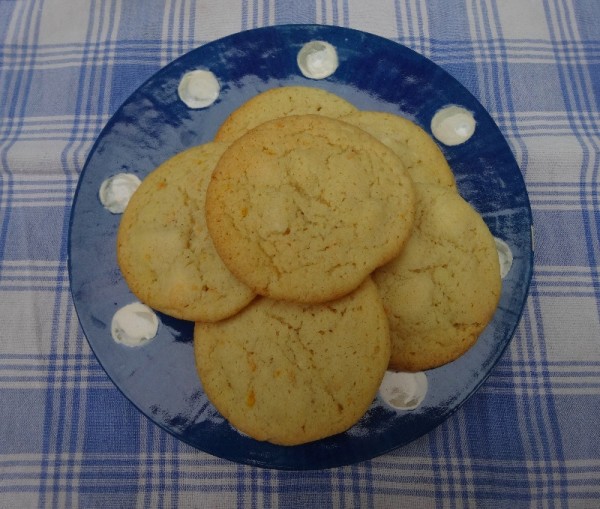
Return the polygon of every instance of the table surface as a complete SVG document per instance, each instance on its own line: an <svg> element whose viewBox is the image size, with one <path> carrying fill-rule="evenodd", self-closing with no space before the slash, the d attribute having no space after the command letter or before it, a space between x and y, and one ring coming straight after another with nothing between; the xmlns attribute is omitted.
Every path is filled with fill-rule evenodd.
<svg viewBox="0 0 600 509"><path fill-rule="evenodd" d="M250 1L109 1L23 0L0 2L0 508L57 507L449 507L597 507L600 503L600 218L600 5L597 0L465 1L386 0ZM69 291L67 264L67 238L71 205L78 178L95 138L121 103L153 73L187 51L218 38L249 28L286 23L315 23L349 27L377 34L416 50L452 74L485 106L504 134L523 173L531 201L535 231L535 266L529 297L514 338L487 381L469 401L434 431L403 448L364 463L321 471L287 472L243 466L210 456L180 442L145 418L113 385L95 359L80 328Z"/></svg>

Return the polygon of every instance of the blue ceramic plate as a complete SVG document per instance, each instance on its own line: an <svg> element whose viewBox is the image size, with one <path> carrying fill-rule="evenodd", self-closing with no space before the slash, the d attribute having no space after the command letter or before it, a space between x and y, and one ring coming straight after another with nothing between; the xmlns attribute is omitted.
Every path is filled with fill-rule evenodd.
<svg viewBox="0 0 600 509"><path fill-rule="evenodd" d="M257 29L236 34L195 49L159 71L129 97L104 128L92 149L82 173L72 209L69 245L69 269L72 293L81 326L97 358L115 384L136 407L158 425L181 440L211 454L237 462L280 469L316 469L345 465L376 457L417 439L447 419L483 382L509 342L518 323L525 302L532 271L531 209L522 176L506 141L485 109L460 83L435 64L411 50L383 38L350 29L309 25L293 25ZM165 160L188 147L211 140L224 119L241 104L263 90L284 85L302 85L324 88L350 101L360 108L393 112L407 116L429 132L430 119L439 108L449 104L460 105L473 112L478 126L472 139L456 147L441 147L455 174L460 193L481 213L494 235L506 241L514 253L514 264L504 283L500 304L495 316L474 347L457 361L428 372L429 391L421 407L411 412L394 412L376 399L363 419L347 432L306 445L285 447L259 442L237 432L218 413L205 396L195 370L192 340L193 325L161 315L158 336L146 346L132 349L113 342L110 330L111 317L120 307L135 300L122 277L116 262L115 241L120 218L104 209L97 196L102 181L117 172L131 172L142 178ZM207 109L191 110L178 100L177 85L185 72L195 69L211 69L223 87L217 102ZM296 56L303 44L314 39L327 41L337 48L340 64L333 76L321 81L305 79L296 66Z"/></svg>

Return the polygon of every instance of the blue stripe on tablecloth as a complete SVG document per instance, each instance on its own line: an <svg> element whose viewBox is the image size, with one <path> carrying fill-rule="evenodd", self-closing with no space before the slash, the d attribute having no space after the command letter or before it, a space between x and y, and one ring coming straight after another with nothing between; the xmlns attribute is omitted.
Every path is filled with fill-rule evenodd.
<svg viewBox="0 0 600 509"><path fill-rule="evenodd" d="M238 505L240 504L244 507L248 507L252 509L258 509L256 503L256 482L255 477L256 473L253 469L243 468L239 471L242 475L242 482L241 489L239 490L237 495L239 500Z"/></svg>
<svg viewBox="0 0 600 509"><path fill-rule="evenodd" d="M240 495L246 492L245 485L244 467L241 465L236 465L236 492L238 493L237 502L237 509L244 509L246 503Z"/></svg>
<svg viewBox="0 0 600 509"><path fill-rule="evenodd" d="M193 2L172 2L168 4L169 9L168 26L168 36L161 41L163 58L161 66L170 62L194 47L189 41L193 41L193 31L195 20L192 16L193 15L192 8ZM162 17L162 12L158 12L157 16Z"/></svg>
<svg viewBox="0 0 600 509"><path fill-rule="evenodd" d="M342 25L346 27L350 27L350 20L349 22L350 12L349 1L347 0L343 0L343 8Z"/></svg>
<svg viewBox="0 0 600 509"><path fill-rule="evenodd" d="M530 483L523 477L521 472L511 469L509 463L499 462L479 465L477 461L469 467L475 473L482 484L490 487L477 493L477 505L460 500L452 500L450 491L443 492L437 504L443 507L489 507L482 504L486 501L494 501L496 507L501 503L520 501L530 501L529 493L532 488L540 492L540 506L547 504L550 497L541 481ZM125 456L126 461L122 462L109 455L103 455L93 460L66 457L62 460L73 469L80 469L88 473L84 476L87 482L80 493L100 494L115 490L121 493L138 494L139 506L143 503L139 495L137 481L129 468L134 458ZM199 461L186 461L185 480L179 485L165 484L164 494L172 499L179 493L191 492L209 494L213 493L220 494L228 489L242 497L245 492L237 492L235 484L231 482L231 471L225 467L220 471L214 469L214 465L203 463L198 456ZM294 475L296 485L303 485L294 496L288 497L289 491L281 490L278 506L283 507L354 507L341 502L350 486L339 489L340 503L333 504L325 486L320 486L320 480L328 474L323 472L314 480L302 473ZM419 496L434 502L432 494L423 483L423 479L415 476L401 479L393 476L382 476L378 495L387 495L396 497ZM579 477L571 482L578 491L572 491L569 497L575 500L598 497L598 487L594 476L599 470L598 464L579 465L575 462L567 464L572 475ZM202 482L189 472L190 468L203 469ZM32 486L13 484L12 488L32 492ZM531 470L539 477L543 477L543 469L533 466ZM35 479L35 474L24 474L19 479ZM389 507L389 498L386 505L375 503L372 507ZM62 477L66 485L77 480ZM12 463L16 466L27 465L26 461ZM267 472L259 472L256 477L264 477ZM261 493L263 486L258 483L257 492ZM114 468L106 469L107 462ZM254 507L248 502L245 507ZM308 500L315 503L304 504ZM370 507L365 504L359 507ZM0 461L0 466L6 465ZM279 473L273 473L277 478Z"/></svg>
<svg viewBox="0 0 600 509"><path fill-rule="evenodd" d="M70 434L65 428L73 423L73 413L68 420L66 402L67 398L79 397L79 391L69 389L65 384L64 366L66 362L66 356L70 353L68 341L62 342L59 333L59 327L64 318L63 308L64 302L63 291L55 294L53 311L50 351L56 354L59 360L55 368L48 370L48 392L46 400L46 407L44 427L47 435L44 439L43 446L44 459L42 466L40 488L40 507L45 506L47 497L54 507L58 506L59 491L55 489L63 473L60 460L56 457L53 462L47 458L55 451L68 450L72 451L73 437L73 429ZM82 54L82 64L80 72L75 103L75 112L73 126L71 132L71 139L64 148L61 157L63 171L68 175L71 158L68 154L74 144L74 135L80 126L82 110L81 106L84 95L88 102L92 102L95 98L88 95L84 85L85 73L88 66L92 28L94 24L96 11L94 2L90 7L85 42ZM66 259L66 236L68 225L68 203L65 203L65 220L63 224L63 241L64 251L60 259ZM71 443L64 445L65 435L71 438ZM67 472L71 473L67 464ZM73 492L69 491L67 496Z"/></svg>
<svg viewBox="0 0 600 509"><path fill-rule="evenodd" d="M598 197L596 191L598 184L598 162L599 144L597 136L591 136L599 128L597 123L573 122L571 112L584 110L597 111L598 105L593 102L594 90L586 88L586 83L593 81L593 76L587 74L585 65L587 55L582 51L575 54L573 59L557 62L558 75L561 83L572 130L577 137L584 155L581 166L579 183L581 203L585 203L590 196L594 207L582 207L583 224L587 241L586 249L593 281L598 281L598 265L597 261L598 245ZM561 14L561 5L553 5L546 1L547 25L554 38L557 31L561 38L574 37L568 13ZM588 297L595 299L597 313L600 317L600 292L596 292ZM573 480L569 482L570 486L574 486ZM574 491L570 491L569 495L573 497ZM563 5L564 9L568 9L568 5ZM555 29L555 22L559 29Z"/></svg>
<svg viewBox="0 0 600 509"><path fill-rule="evenodd" d="M265 27L271 24L271 15L272 13L274 19L275 10L275 6L269 1L271 0L263 0L263 18L262 23Z"/></svg>
<svg viewBox="0 0 600 509"><path fill-rule="evenodd" d="M360 468L355 465L351 465L350 469L352 481L352 487L351 491L352 495L352 507L361 507L361 500L361 496L363 492L363 483L361 477L361 471L367 468L367 464L363 464ZM368 505L365 507L369 507Z"/></svg>
<svg viewBox="0 0 600 509"><path fill-rule="evenodd" d="M533 194L540 194L539 188L549 188L556 187L567 188L562 192L564 193L580 195L580 184L575 182L528 182L527 187L531 189Z"/></svg>
<svg viewBox="0 0 600 509"><path fill-rule="evenodd" d="M63 322L65 331L69 330L73 315L72 306L64 306L68 296L66 291L57 291L55 295L51 331L51 351L56 353L56 364L51 366L47 373L48 388L46 402L44 429L48 437L44 437L43 446L44 457L55 452L64 451L75 452L70 443L65 444L64 435L68 435L73 416L78 414L80 391L73 388L68 388L66 382L67 378L65 367L68 361L69 343L60 332ZM52 495L52 505L58 508L58 490L55 489L63 475L65 464L56 456L54 461L43 461L42 466L40 489L40 506L44 505L46 497ZM66 250L66 231L68 223L68 213L63 223L63 243L61 251ZM61 278L66 278L66 270L64 267L57 272ZM47 471L51 464L53 475ZM66 410L75 412L69 416ZM66 475L70 474L67 464ZM70 405L65 404L68 397ZM67 491L69 497L72 491Z"/></svg>
<svg viewBox="0 0 600 509"><path fill-rule="evenodd" d="M510 95L510 81L508 78L506 65L504 63L506 57L503 50L500 37L496 37L492 45L488 54L488 61L485 63L489 66L490 72L490 78L487 82L489 96L494 99L490 106L496 111L505 111L509 112L508 105L508 99ZM498 13L488 10L486 2L480 2L476 4L480 9L480 15L485 21L482 25L481 30L483 41L498 34L494 34L491 24L497 25L497 21L495 17Z"/></svg>
<svg viewBox="0 0 600 509"><path fill-rule="evenodd" d="M83 380L87 380L87 376L82 373L83 369L78 369L74 378L74 389L67 389L68 393L73 398L69 401L70 420L65 411L64 425L65 429L70 431L67 450L72 455L76 454L80 449L81 435L82 427L80 423L84 420L85 412L85 392L79 389ZM73 487L68 491L66 503L69 507L73 505L73 497L77 490L79 483L79 473L76 474L72 466L67 466L65 475L75 477L77 481ZM65 292L63 302L69 302L66 306L65 326L65 330L70 330L72 321L75 320L73 307L70 302L69 294ZM69 380L68 371L64 370L61 379L61 386L66 386ZM81 352L83 342L80 336L75 343L76 347L76 351ZM64 224L64 237L66 240L67 234L68 224ZM59 482L61 475L55 477L55 486ZM67 362L63 355L63 362Z"/></svg>
<svg viewBox="0 0 600 509"><path fill-rule="evenodd" d="M0 68L0 83L4 86L0 90L0 96L4 98L10 97L14 97L14 90L12 84L14 80L19 78L20 74L12 71L12 66L3 58L3 64ZM8 123L11 120L15 113L14 109L16 105L16 101L0 101L0 125L5 125L5 123L12 128L12 122ZM20 26L20 22L25 6L25 2L21 2L20 4L16 4L20 9L14 17L14 21L13 25ZM2 171L8 171L9 169L2 159ZM10 42L5 39L0 46L0 51L4 45Z"/></svg>
<svg viewBox="0 0 600 509"><path fill-rule="evenodd" d="M407 21L408 31L407 35L410 40L414 40L416 44L421 44L423 38L421 33L416 32L414 29L414 23L416 20L412 11L410 2L404 2L405 16Z"/></svg>
<svg viewBox="0 0 600 509"><path fill-rule="evenodd" d="M92 129L92 114L107 113L106 105L110 102L104 94L108 79L108 69L111 63L108 53L99 51L98 45L93 45L93 40L100 37L105 29L109 37L114 36L115 22L115 2L104 4L98 20L95 8L90 9L86 34L86 45L83 50L82 60L83 64L80 70L78 92L75 102L75 114L71 134L71 141L64 148L61 155L64 170L68 174L75 175L80 171L77 162L86 146L78 133ZM53 377L48 387L58 384L64 397L58 400L58 416L54 416L54 405L50 406L50 414L57 423L55 450L67 450L73 454L81 449L82 433L86 419L85 391L71 390L65 386L66 378L63 371L63 376ZM73 307L68 295L57 295L54 313L58 320L66 313L67 331L73 318ZM67 241L69 220L70 202L66 202L64 208L64 219L62 231L61 259L67 259ZM67 341L63 348L62 363L66 363L72 343ZM56 486L62 474L57 463L54 467L54 475L52 485ZM82 353L83 341L80 336L73 346L76 354ZM71 505L76 489L67 491L67 504ZM75 476L74 466L67 466L66 475ZM68 190L73 190L77 180L73 177L69 182ZM56 344L53 340L52 347L61 350L58 342L61 338L56 338ZM68 172L70 160L75 161L75 166ZM56 490L52 501L56 504L58 494ZM97 21L97 31L92 30ZM76 480L75 489L79 484L79 479ZM54 397L49 394L48 402ZM86 88L86 82L92 85ZM109 11L105 17L106 7ZM96 107L101 111L93 111ZM98 89L92 88L97 85Z"/></svg>
<svg viewBox="0 0 600 509"><path fill-rule="evenodd" d="M248 4L249 0L242 0L241 5L241 30L247 30L249 27L248 21L249 17L249 8Z"/></svg>
<svg viewBox="0 0 600 509"><path fill-rule="evenodd" d="M332 10L331 17L332 15L332 24L336 25L340 25L340 20L338 6L338 2L335 0L331 2Z"/></svg>
<svg viewBox="0 0 600 509"><path fill-rule="evenodd" d="M518 148L518 159L521 171L525 177L529 161L529 156L527 146L520 135L519 125L515 113L516 108L512 98L512 89L509 77L510 75L510 69L508 61L508 57L509 51L506 45L497 5L493 3L491 8L495 22L495 31L498 36L498 40L497 44L499 48L501 56L500 64L503 70L503 75L506 77L505 82L505 87L501 87L507 91L506 96L506 106L501 110L505 110L510 124L508 131L511 132L512 139L516 140Z"/></svg>
<svg viewBox="0 0 600 509"><path fill-rule="evenodd" d="M39 66L48 64L81 65L80 54L88 47L99 53L106 52L117 62L125 57L116 50L127 51L132 58L159 61L161 48L164 43L164 39L129 40L105 40L92 43L36 44L4 44L0 49L0 57L5 65L12 71L18 70L35 69ZM507 63L517 59L530 60L544 60L551 64L571 62L575 58L585 54L586 63L600 63L600 45L579 41L563 41L559 47L557 42L553 43L542 40L513 39L509 41L491 35L477 42L477 47L481 55L493 54L499 43L503 46ZM478 61L485 58L489 61L487 56L473 57L473 39L457 40L427 37L426 42L444 49L436 58L436 62L445 61L454 57L461 59L467 57ZM398 34L388 39L415 46L424 42L423 36L414 36L403 33L400 26L402 15L397 13ZM177 57L185 48L199 46L211 41L206 39L198 39L194 36L181 37L177 40L182 49L174 53ZM573 111L572 114L590 113L594 109L586 111ZM37 59L33 62L29 61L34 53ZM512 110L509 114L518 113ZM592 129L593 125L587 127Z"/></svg>
<svg viewBox="0 0 600 509"><path fill-rule="evenodd" d="M511 38L510 40L492 35L490 37L477 42L477 45L487 52L500 42L512 51L514 56L524 52L533 52L525 55L536 59L538 55L532 53L543 51L555 61L561 62L575 58L582 58L586 63L590 63L589 57L590 53L596 58L600 57L600 41L586 40L552 40L525 38ZM13 51L19 53L23 52L27 54L34 51L42 55L49 51L56 50L53 54L59 54L58 50L64 49L66 54L76 53L81 48L85 47L89 43L74 41L67 43L49 43L41 41L34 43L13 43L6 41L0 49L0 54L4 57L10 56ZM414 42L419 42L426 37L428 42L443 45L448 52L464 50L470 50L473 45L473 40L469 38L445 38L432 35L427 36L407 34L398 29L397 35L386 38L393 40L401 37ZM149 48L166 43L164 38L157 39L150 37L148 39L104 40L94 42L92 46L112 48L117 46ZM180 38L184 44L198 43L198 40L192 36ZM584 58L579 52L588 51ZM397 1L395 5L398 10L400 5ZM325 17L325 11L321 11L321 15ZM422 7L417 7L419 13ZM401 16L399 10L396 15ZM419 20L413 20L420 24Z"/></svg>
<svg viewBox="0 0 600 509"><path fill-rule="evenodd" d="M438 427L434 433L429 433L426 437L431 457L431 467L433 472L434 482L432 483L436 500L440 501L443 500L443 493L442 486L440 482L442 478L442 468L441 461L442 451L439 449L437 437L441 432L440 427ZM439 503L435 506L439 508Z"/></svg>
<svg viewBox="0 0 600 509"><path fill-rule="evenodd" d="M374 507L374 498L373 498L375 491L375 479L373 473L373 461L369 461L364 464L365 473L364 475L365 479L365 483L363 491L367 496L367 505L370 507Z"/></svg>
<svg viewBox="0 0 600 509"><path fill-rule="evenodd" d="M3 260L7 243L8 229L12 210L10 196L12 183L9 177L12 173L8 163L6 143L11 141L10 140L14 123L14 117L24 115L16 115L17 99L10 100L12 101L4 100L0 101L0 121L2 126L2 130L7 132L2 136L0 147L0 175L2 178L0 181L0 209L2 212L2 221L0 224L0 260ZM2 89L0 96L4 98L12 97L16 97L14 94L10 93L11 89L12 75L18 80L14 88L18 90L22 72L11 72L9 65L2 65L0 68L0 83L5 83L6 86ZM21 9L16 17L15 22L16 28L21 25L21 21L25 7L24 2L19 5ZM2 273L2 268L0 265L0 278Z"/></svg>
<svg viewBox="0 0 600 509"><path fill-rule="evenodd" d="M395 0L394 3L395 12L396 30L397 36L392 39L399 44L400 40L404 40L405 34L404 35L401 22L402 16L400 9L400 4L398 0Z"/></svg>
<svg viewBox="0 0 600 509"><path fill-rule="evenodd" d="M14 87L15 94L6 93L3 97L13 97L13 101L6 101L8 107L2 116L8 123L10 136L7 135L1 147L0 156L3 171L10 173L8 162L8 152L17 140L20 133L21 123L18 119L23 118L27 102L27 95L30 88L32 79L31 62L34 62L36 57L35 47L30 53L26 54L22 60L23 64L23 70L15 73L17 77ZM24 32L23 39L27 40L30 33L33 33L32 37L37 40L39 31L39 25L42 11L41 5L36 9L37 2L30 2L28 11L19 16L18 20L17 27L21 26L20 22L25 15ZM32 21L35 12L39 15ZM15 32L19 34L19 27ZM0 258L2 258L2 253L0 250ZM23 8L27 5L25 2Z"/></svg>
<svg viewBox="0 0 600 509"><path fill-rule="evenodd" d="M250 488L251 498L251 507L256 508L260 508L259 501L259 494L261 491L258 480L260 476L260 478L265 478L259 474L258 470L254 469L249 469L250 478L250 482L251 490Z"/></svg>
<svg viewBox="0 0 600 509"><path fill-rule="evenodd" d="M11 21L13 18L13 13L15 8L18 2L8 2L0 2L0 40L3 38L2 35L8 32ZM0 59L1 62L1 56Z"/></svg>
<svg viewBox="0 0 600 509"><path fill-rule="evenodd" d="M600 204L598 194L598 175L600 171L598 160L594 161L600 151L600 144L597 137L587 135L597 131L598 125L593 123L582 126L574 120L571 114L572 111L597 111L590 102L589 98L594 96L593 91L587 90L580 95L577 84L583 85L585 72L577 58L567 60L557 67L558 73L564 98L567 102L567 112L572 130L577 137L584 155L580 175L580 188L582 201L591 195L595 210L590 211L586 208L582 210L589 263L594 278L598 279L599 270L596 252L600 252L599 239L599 225L600 219L596 217ZM559 12L559 8L553 10L547 0L544 3L549 31L552 39L558 39L554 26L554 20L558 24L560 39L567 39L566 31L571 30L567 23L562 23L563 19ZM600 294L595 294L596 306L600 317ZM588 143L592 145L595 150L591 152L588 147ZM583 56L581 52L577 52L577 56Z"/></svg>
<svg viewBox="0 0 600 509"><path fill-rule="evenodd" d="M564 454L562 448L562 442L561 431L556 412L555 402L552 392L551 378L547 370L547 360L548 356L544 334L542 315L542 307L538 296L533 296L530 300L534 318L532 321L537 333L525 336L526 342L530 352L539 351L539 361L542 368L535 371L537 380L544 391L532 397L532 407L535 426L529 433L538 428L535 432L541 441L540 449L533 448L535 456L542 460L541 465L559 464L554 468L543 469L543 473L548 476L548 482L547 491L550 491L551 500L554 501L557 495L564 503L568 487L564 467ZM527 412L524 416L524 422L527 423L527 417L532 418L531 413ZM534 343L534 337L539 339ZM562 504L556 507L566 507ZM536 440L534 436L532 443Z"/></svg>
<svg viewBox="0 0 600 509"><path fill-rule="evenodd" d="M75 141L76 133L81 131L86 132L91 128L90 119L92 114L107 113L106 105L110 102L104 96L105 90L108 86L107 74L109 68L113 63L106 54L100 53L95 45L90 44L90 53L84 54L78 89L79 93L76 100L75 121L73 127L72 136ZM99 24L96 37L100 37L104 29L104 22L107 21L108 37L114 36L115 4L114 0L108 4L110 8L108 16L99 15ZM73 142L74 148L72 155L74 161L78 160L83 156L84 144ZM63 153L63 167L68 168L66 156L71 148L68 144ZM87 42L92 43L89 29ZM90 58L92 62L97 61L98 65L88 63ZM86 89L85 83L90 83L90 87ZM77 173L81 168L73 168ZM101 111L94 111L93 108L99 108ZM81 116L82 124L77 121ZM91 15L90 22L95 18ZM89 68L89 74L85 73Z"/></svg>
<svg viewBox="0 0 600 509"><path fill-rule="evenodd" d="M305 0L302 2L298 2L295 0L279 0L275 2L274 11L274 16L275 24L302 23L315 23L318 15L316 4L316 0Z"/></svg>
<svg viewBox="0 0 600 509"><path fill-rule="evenodd" d="M175 13L174 2L170 2L171 7L168 12L167 17L167 37L163 40L162 47L162 53L164 54L166 62L173 59L176 53L176 49L178 45L178 39L174 36L173 29L175 26Z"/></svg>
<svg viewBox="0 0 600 509"><path fill-rule="evenodd" d="M263 25L259 24L258 13L258 7L257 2L260 0L252 0L252 25L251 25L253 28L258 27Z"/></svg>
<svg viewBox="0 0 600 509"><path fill-rule="evenodd" d="M166 433L158 432L156 436L155 442L158 442L158 451L160 454L158 461L154 464L158 467L157 474L157 482L155 487L155 491L158 491L158 500L157 502L159 507L164 507L164 495L166 484L166 471L165 466L166 448L165 444L166 440ZM158 430L152 426L154 432Z"/></svg>

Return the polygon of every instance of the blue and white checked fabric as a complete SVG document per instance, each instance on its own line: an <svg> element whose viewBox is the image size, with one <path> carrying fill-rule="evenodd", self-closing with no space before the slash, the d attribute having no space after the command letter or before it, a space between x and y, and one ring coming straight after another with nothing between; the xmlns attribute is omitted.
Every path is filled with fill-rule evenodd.
<svg viewBox="0 0 600 509"><path fill-rule="evenodd" d="M370 2L358 0L223 0L219 2L183 0L0 0L0 508L69 507L329 507L442 508L487 507L600 508L600 133L600 3L596 0L381 0ZM353 466L331 470L296 473L256 469L217 459L180 443L139 414L108 379L90 351L78 325L68 288L66 244L70 206L80 170L96 136L122 101L149 76L181 54L208 41L248 28L283 23L321 23L352 27L381 35L415 49L449 71L484 104L507 138L526 179L535 220L535 272L524 315L509 349L479 392L434 432L391 454Z"/></svg>

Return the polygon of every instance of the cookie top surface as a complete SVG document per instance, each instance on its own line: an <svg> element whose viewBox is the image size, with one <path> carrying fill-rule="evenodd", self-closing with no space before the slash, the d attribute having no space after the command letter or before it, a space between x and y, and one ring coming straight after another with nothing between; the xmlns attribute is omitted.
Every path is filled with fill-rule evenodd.
<svg viewBox="0 0 600 509"><path fill-rule="evenodd" d="M258 440L284 445L296 445L320 439L347 430L363 416L373 401L389 362L390 348L388 323L375 284L368 278L358 289L341 299L320 305L305 305L259 298L235 316L217 323L196 323L194 337L196 365L205 393L218 410L234 427Z"/></svg>
<svg viewBox="0 0 600 509"><path fill-rule="evenodd" d="M186 320L217 320L229 316L245 306L253 299L254 293L232 275L217 255L207 231L204 211L206 190L212 171L228 144L208 143L185 151L166 161L146 177L132 197L122 217L117 238L117 257L123 276L131 290L140 300L155 309L174 317Z"/></svg>
<svg viewBox="0 0 600 509"><path fill-rule="evenodd" d="M458 358L472 346L494 314L501 291L501 283L498 258L493 237L482 218L456 191L438 186L416 184L417 198L417 209L413 233L399 257L373 273L373 277L379 289L390 323L392 343L391 369L418 371L439 366Z"/></svg>
<svg viewBox="0 0 600 509"><path fill-rule="evenodd" d="M390 148L400 157L414 182L439 185L455 188L455 179L446 159L435 141L423 129L413 122L401 116L390 113L373 111L356 111L344 116L341 120L348 122L366 131Z"/></svg>
<svg viewBox="0 0 600 509"><path fill-rule="evenodd" d="M318 88L299 86L287 86L270 89L252 98L231 114L219 129L215 137L215 141L232 141L238 138L249 130L269 120L290 115L318 114L334 118L341 117L357 110L351 103L334 94Z"/></svg>
<svg viewBox="0 0 600 509"><path fill-rule="evenodd" d="M363 131L349 124L321 116L307 115L286 117L262 124L234 142L219 161L208 188L206 210L207 224L215 246L224 262L235 275L259 294L273 298L298 302L317 303L340 297L356 288L371 271L399 254L411 231L414 215L414 196L413 185L400 160L391 150Z"/></svg>

